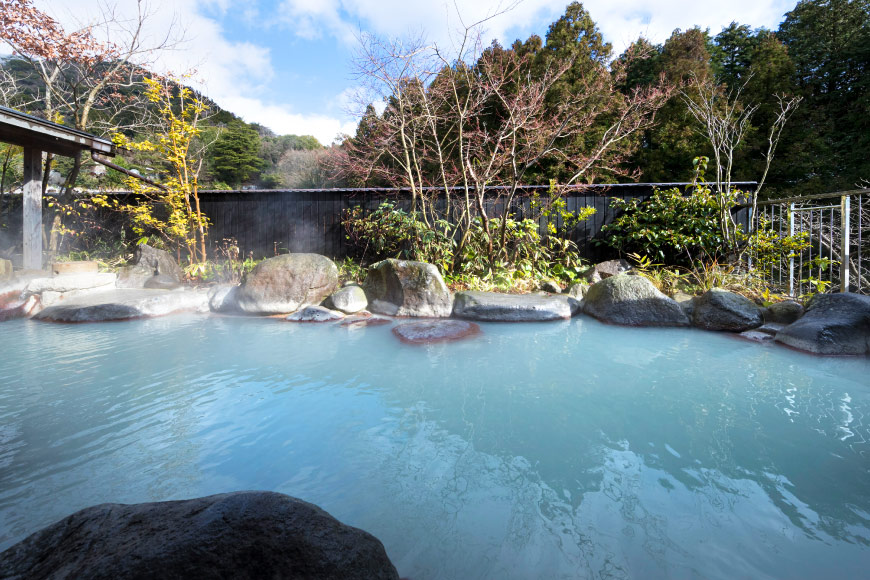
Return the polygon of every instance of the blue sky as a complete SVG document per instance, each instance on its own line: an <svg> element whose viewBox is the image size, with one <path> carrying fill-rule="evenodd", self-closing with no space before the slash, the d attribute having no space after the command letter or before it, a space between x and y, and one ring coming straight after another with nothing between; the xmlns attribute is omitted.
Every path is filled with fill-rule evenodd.
<svg viewBox="0 0 870 580"><path fill-rule="evenodd" d="M544 35L549 24L563 14L568 0L523 0L510 7L511 0L452 0L448 3L440 0L148 0L147 32L153 39L171 27L184 39L175 50L151 57L153 67L178 73L196 69L191 82L224 107L249 121L263 124L278 133L312 134L327 145L341 132L353 132L355 118L349 107L349 97L360 88L350 63L360 31L391 38L420 33L441 46L448 45L459 27L459 17L468 22L507 8L511 8L485 24L484 43L496 38L506 44L534 33ZM785 13L793 7L796 0L733 0L727 3L684 0L590 0L583 3L606 37L618 52L640 34L662 43L675 28L687 28L697 24L715 33L732 21L775 29ZM95 21L102 3L94 0L35 0L36 5L71 29ZM118 0L114 5L120 14L133 15L136 9L136 0Z"/></svg>

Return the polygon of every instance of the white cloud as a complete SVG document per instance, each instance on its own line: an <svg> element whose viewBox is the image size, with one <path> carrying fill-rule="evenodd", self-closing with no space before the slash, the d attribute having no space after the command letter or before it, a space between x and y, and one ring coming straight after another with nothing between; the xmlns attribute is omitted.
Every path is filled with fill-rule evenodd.
<svg viewBox="0 0 870 580"><path fill-rule="evenodd" d="M174 25L176 33L183 32L184 41L173 50L161 52L152 65L159 72L179 75L194 71L188 82L226 109L240 116L248 122L257 122L280 134L289 133L315 135L323 144L330 144L339 133L353 132L356 125L340 116L295 111L288 103L268 103L254 95L263 93L274 76L271 49L251 42L234 42L227 39L218 22L202 13L210 11L224 13L231 7L231 0L199 0L199 2L179 0L152 0L144 44L157 44ZM62 2L44 0L37 2L38 7L53 16L69 30L95 20L99 14L99 6L91 0L66 0ZM118 14L129 20L135 16L136 3L128 1L117 5ZM251 6L244 15L251 17Z"/></svg>
<svg viewBox="0 0 870 580"><path fill-rule="evenodd" d="M238 11L243 21L258 21L263 29L280 23L299 38L335 38L347 49L360 29L389 37L424 33L444 47L462 26L452 0L282 0L277 9L266 10L265 6L241 0L149 0L153 13L146 35L146 42L157 42L174 23L185 30L186 41L178 50L162 53L156 63L161 72L171 71L179 74L195 68L197 73L192 84L225 108L252 122L258 122L280 133L312 134L327 144L340 132L353 132L354 126L346 112L358 88L349 88L312 110L300 111L290 103L266 99L276 75L272 60L278 56L257 40L231 41L217 20ZM664 41L675 27L709 26L714 34L733 20L756 26L775 27L794 0L733 0L729 3L676 0L653 2L646 0L587 0L584 4L604 34L619 51L641 33L656 42ZM547 25L562 15L569 0L526 0L483 24L487 32L484 43L495 37L507 44L534 31L545 33ZM70 28L96 18L102 4L89 0L36 0L36 4ZM513 0L454 0L466 24L485 18L510 4ZM136 2L124 0L116 4L118 12L129 17L135 14ZM346 76L346 62L335 62L331 75Z"/></svg>
<svg viewBox="0 0 870 580"><path fill-rule="evenodd" d="M293 112L291 108L281 104L265 104L257 99L246 97L236 96L227 99L220 105L240 115L248 122L256 122L269 128L279 134L314 135L322 144L329 145L339 134L353 134L356 129L356 121L350 121L327 115L317 114L302 114Z"/></svg>
<svg viewBox="0 0 870 580"><path fill-rule="evenodd" d="M470 24L498 14L484 23L487 41L496 38L506 44L516 39L508 36L510 32L518 30L525 34L543 23L549 24L563 14L569 0L526 0L515 4L510 0L457 0L453 2L410 2L406 0L284 0L278 9L285 21L292 24L290 30L303 37L321 36L325 31L343 41L359 27L374 33L389 36L400 36L425 30L431 40L444 45L462 29L462 23ZM793 4L793 0L734 0L730 2L699 2L691 0L675 0L652 2L645 0L587 0L584 5L609 41L620 51L641 33L656 42L663 42L675 28L709 27L714 34L732 21L758 26L776 27L782 16Z"/></svg>

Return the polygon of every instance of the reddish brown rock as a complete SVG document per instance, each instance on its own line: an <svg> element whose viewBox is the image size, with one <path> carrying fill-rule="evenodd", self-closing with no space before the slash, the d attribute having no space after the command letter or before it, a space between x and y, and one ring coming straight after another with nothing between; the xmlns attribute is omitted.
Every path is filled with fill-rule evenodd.
<svg viewBox="0 0 870 580"><path fill-rule="evenodd" d="M430 320L402 324L393 328L392 332L403 342L411 344L426 344L459 340L480 334L481 330L477 324L459 320Z"/></svg>

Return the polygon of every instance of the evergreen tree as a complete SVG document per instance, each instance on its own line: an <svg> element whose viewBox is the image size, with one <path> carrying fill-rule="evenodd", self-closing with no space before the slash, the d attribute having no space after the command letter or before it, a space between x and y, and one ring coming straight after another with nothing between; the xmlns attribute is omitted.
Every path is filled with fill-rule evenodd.
<svg viewBox="0 0 870 580"><path fill-rule="evenodd" d="M260 138L257 130L241 122L234 122L220 135L210 149L211 171L216 179L235 187L254 176L264 166L264 162L258 155L260 147Z"/></svg>
<svg viewBox="0 0 870 580"><path fill-rule="evenodd" d="M698 156L709 156L707 141L694 129L694 124L681 97L675 94L657 115L657 125L645 133L643 147L633 156L633 163L641 169L641 180L649 182L689 181L693 175L692 160ZM649 83L663 74L668 82L678 85L686 85L693 76L704 80L712 75L711 43L708 32L696 27L685 31L676 30L649 61L639 61L633 64L628 76L639 84Z"/></svg>
<svg viewBox="0 0 870 580"><path fill-rule="evenodd" d="M805 99L788 135L791 153L802 162L799 186L803 191L825 191L852 187L855 182L870 175L870 43L870 0L802 0L788 13L779 30L778 37L785 43L794 66L794 79Z"/></svg>

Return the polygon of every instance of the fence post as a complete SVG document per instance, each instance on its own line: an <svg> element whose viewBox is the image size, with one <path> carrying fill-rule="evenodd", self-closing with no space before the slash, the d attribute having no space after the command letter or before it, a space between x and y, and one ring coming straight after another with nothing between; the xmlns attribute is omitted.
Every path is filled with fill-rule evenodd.
<svg viewBox="0 0 870 580"><path fill-rule="evenodd" d="M841 197L841 229L842 233L841 238L841 266L840 270L841 280L840 292L848 292L850 279L850 260L849 256L850 236L850 196L846 195Z"/></svg>
<svg viewBox="0 0 870 580"><path fill-rule="evenodd" d="M789 296L794 297L794 252L790 252L789 261ZM795 212L795 204L793 201L789 206L789 236L793 238L795 231L795 218L794 220Z"/></svg>

